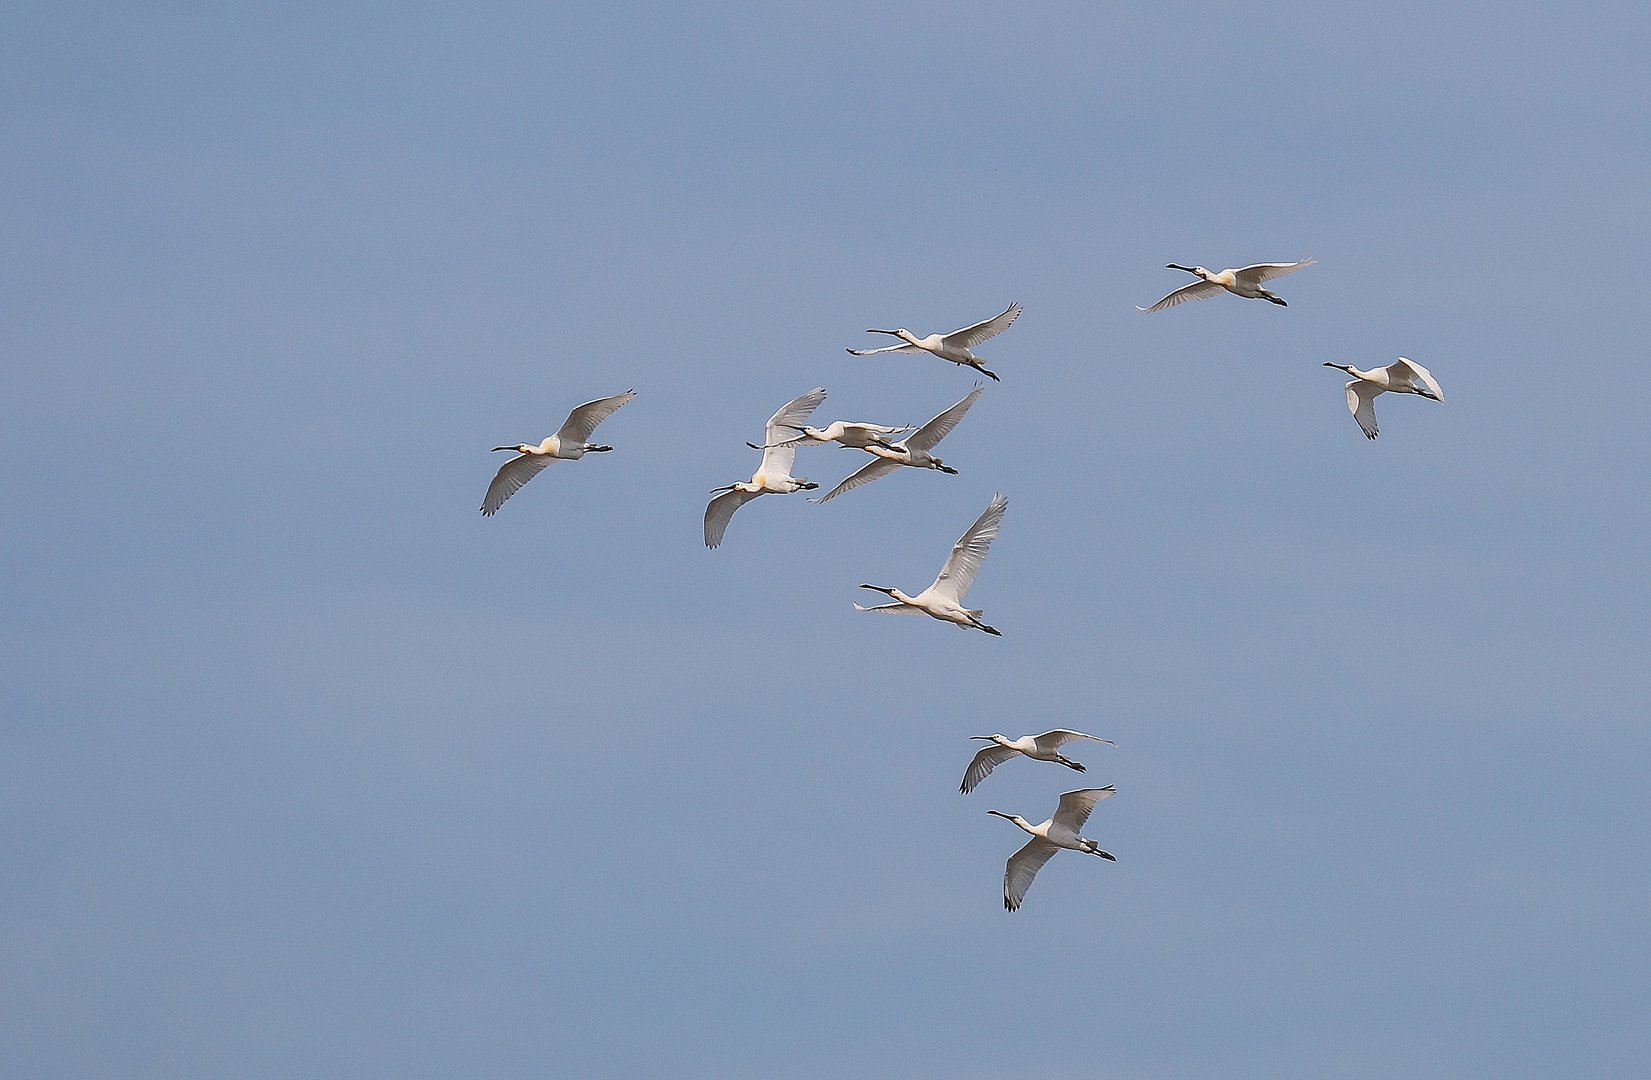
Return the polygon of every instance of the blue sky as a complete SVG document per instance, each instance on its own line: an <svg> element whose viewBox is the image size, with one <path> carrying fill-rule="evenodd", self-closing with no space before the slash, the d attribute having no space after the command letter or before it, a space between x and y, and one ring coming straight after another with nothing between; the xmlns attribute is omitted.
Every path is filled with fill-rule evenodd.
<svg viewBox="0 0 1651 1080"><path fill-rule="evenodd" d="M0 46L0 306L0 682L0 1055L22 1077L1452 1077L1640 1076L1651 1066L1646 898L1651 892L1645 345L1650 16L1638 5L425 5L37 5L13 10ZM707 490L749 476L764 417L816 384L831 391L821 417L921 422L968 391L971 373L924 357L849 358L868 325L948 331L1014 302L1026 313L982 351L1001 375L942 449L960 475L896 475L824 505L764 498L739 513L717 552L699 542ZM1084 752L1087 783L1118 785L1087 829L1119 862L1055 858L1014 916L1000 908L1001 866L1022 836L986 808L1045 817L1072 773L1017 761L960 797L967 735L1061 725L1117 740ZM995 490L1011 497L1002 533L970 597L1004 638L853 612L860 581L920 588ZM491 520L475 513L503 443L543 438L577 402L635 387L640 395L600 429L617 451L546 471ZM1307 255L1320 263L1277 284L1289 309L1224 296L1148 316L1135 311L1184 281L1165 262L1228 266ZM1449 400L1381 399L1381 439L1361 438L1326 359L1370 368L1404 354L1431 368ZM832 484L858 456L831 447L799 453L798 471Z"/></svg>

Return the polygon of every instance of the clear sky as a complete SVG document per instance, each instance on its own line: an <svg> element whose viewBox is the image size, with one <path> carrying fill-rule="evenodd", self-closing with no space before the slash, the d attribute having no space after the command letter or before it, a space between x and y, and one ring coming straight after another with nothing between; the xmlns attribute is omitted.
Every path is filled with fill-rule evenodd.
<svg viewBox="0 0 1651 1080"><path fill-rule="evenodd" d="M1651 658L1646 351L1651 16L1642 4L431 4L14 4L0 39L0 687L0 1061L18 1078L225 1078L1440 1078L1633 1077L1651 1074ZM750 476L762 422L784 400L823 384L822 417L919 423L965 394L972 373L923 356L850 358L869 325L946 332L1014 302L1026 313L982 351L1001 375L941 449L959 476L909 470L820 506L775 496L743 509L714 553L699 538L708 489ZM860 581L920 589L995 490L1011 498L1002 533L970 597L1004 637L854 612ZM1002 864L1024 837L987 808L1045 818L1060 789L1116 783L1087 828L1119 861L1056 857L1013 916L1000 907ZM489 520L475 512L504 444L543 438L575 403L634 387L640 395L599 429L616 452L551 467ZM978 735L1066 725L1118 741L1081 750L1090 772L1012 761L966 798L955 789ZM1276 283L1289 308L1224 296L1150 315L1136 311L1186 280L1165 262L1223 267L1309 256L1319 264ZM1404 354L1432 368L1448 402L1384 396L1379 441L1360 436L1327 359L1371 368ZM803 450L797 470L829 485L859 465L858 451Z"/></svg>

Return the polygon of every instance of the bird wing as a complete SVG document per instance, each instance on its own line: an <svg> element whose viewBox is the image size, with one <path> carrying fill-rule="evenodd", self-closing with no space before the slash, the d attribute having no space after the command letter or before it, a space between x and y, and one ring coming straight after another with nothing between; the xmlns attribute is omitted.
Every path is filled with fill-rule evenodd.
<svg viewBox="0 0 1651 1080"><path fill-rule="evenodd" d="M915 353L927 351L908 343L866 350L845 349L849 353L858 356L863 356L884 353Z"/></svg>
<svg viewBox="0 0 1651 1080"><path fill-rule="evenodd" d="M977 385L969 395L922 426L904 441L908 447L926 452L941 441L960 421L972 405L983 392L983 385Z"/></svg>
<svg viewBox="0 0 1651 1080"><path fill-rule="evenodd" d="M816 388L784 405L769 419L765 428L764 451L762 471L771 476L789 476L795 455L795 445L785 441L793 439L803 424L827 396L824 388Z"/></svg>
<svg viewBox="0 0 1651 1080"><path fill-rule="evenodd" d="M1000 764L1018 755L1018 751L992 743L978 751L967 768L960 787L962 793L969 793Z"/></svg>
<svg viewBox="0 0 1651 1080"><path fill-rule="evenodd" d="M1430 391L1443 403L1444 397L1441 388L1429 371L1414 361L1401 356L1396 363L1388 368L1390 372L1397 368L1407 368L1423 381Z"/></svg>
<svg viewBox="0 0 1651 1080"><path fill-rule="evenodd" d="M1381 387L1361 379L1356 379L1346 384L1346 396L1349 409L1365 435L1372 440L1377 437L1378 429L1374 406L1374 398L1384 392Z"/></svg>
<svg viewBox="0 0 1651 1080"><path fill-rule="evenodd" d="M1035 742L1041 750L1053 750L1069 742L1081 739L1087 739L1116 746L1114 742L1087 734L1067 729L1054 729L1033 737Z"/></svg>
<svg viewBox="0 0 1651 1080"><path fill-rule="evenodd" d="M1012 303L1003 313L992 318L958 330L943 336L943 344L948 347L970 349L1004 331L1021 314L1022 308L1018 303Z"/></svg>
<svg viewBox="0 0 1651 1080"><path fill-rule="evenodd" d="M913 430L911 425L899 426L889 426L858 422L844 422L845 431L850 430L880 434L891 434L900 433Z"/></svg>
<svg viewBox="0 0 1651 1080"><path fill-rule="evenodd" d="M1254 264L1233 271L1235 278L1257 284L1289 274L1301 268L1312 264L1315 260L1310 257L1291 263L1270 263Z"/></svg>
<svg viewBox="0 0 1651 1080"><path fill-rule="evenodd" d="M597 426L619 408L637 395L633 390L622 394L595 400L579 405L573 409L557 434L558 440L563 443L586 443Z"/></svg>
<svg viewBox="0 0 1651 1080"><path fill-rule="evenodd" d="M946 562L930 590L960 604L969 590L992 543L998 533L1002 517L1007 505L1007 496L996 493L988 507L955 544Z"/></svg>
<svg viewBox="0 0 1651 1080"><path fill-rule="evenodd" d="M1143 311L1157 311L1190 300L1205 298L1224 291L1223 286L1210 282L1201 280L1176 290L1148 308L1136 308Z"/></svg>
<svg viewBox="0 0 1651 1080"><path fill-rule="evenodd" d="M1081 831L1097 802L1115 793L1115 786L1109 785L1104 787L1080 789L1062 793L1057 810L1052 819L1054 823L1062 825L1076 833Z"/></svg>
<svg viewBox="0 0 1651 1080"><path fill-rule="evenodd" d="M1013 911L1018 909L1027 890L1038 872L1059 849L1056 845L1040 837L1035 837L1008 859L1004 879L1004 902L1006 910Z"/></svg>
<svg viewBox="0 0 1651 1080"><path fill-rule="evenodd" d="M823 503L846 491L886 475L902 467L901 463L876 456L873 460L838 484L824 496L810 501Z"/></svg>
<svg viewBox="0 0 1651 1080"><path fill-rule="evenodd" d="M555 459L550 454L540 455L521 454L505 463L498 471L489 486L480 509L483 515L491 516L518 490Z"/></svg>
<svg viewBox="0 0 1651 1080"><path fill-rule="evenodd" d="M704 536L706 547L715 548L720 545L729 522L734 513L747 502L760 496L762 492L751 492L735 489L720 494L708 504L704 520Z"/></svg>
<svg viewBox="0 0 1651 1080"><path fill-rule="evenodd" d="M897 614L928 614L921 608L899 602L879 605L867 607L855 603L854 606L858 611L878 612Z"/></svg>

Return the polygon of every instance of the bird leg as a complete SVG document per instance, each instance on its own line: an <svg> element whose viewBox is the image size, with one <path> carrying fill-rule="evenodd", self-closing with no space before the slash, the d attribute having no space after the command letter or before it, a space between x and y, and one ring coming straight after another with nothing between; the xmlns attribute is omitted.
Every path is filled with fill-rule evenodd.
<svg viewBox="0 0 1651 1080"><path fill-rule="evenodd" d="M1057 755L1057 759L1059 763L1071 769L1081 772L1086 772L1085 766L1062 755Z"/></svg>
<svg viewBox="0 0 1651 1080"><path fill-rule="evenodd" d="M976 620L973 625L977 628L994 636L1002 636L1000 631L982 622Z"/></svg>
<svg viewBox="0 0 1651 1080"><path fill-rule="evenodd" d="M1260 290L1259 295L1270 302L1280 306L1288 306L1286 301L1266 290Z"/></svg>
<svg viewBox="0 0 1651 1080"><path fill-rule="evenodd" d="M615 449L611 446L603 445L589 445L585 447L585 452L609 452Z"/></svg>

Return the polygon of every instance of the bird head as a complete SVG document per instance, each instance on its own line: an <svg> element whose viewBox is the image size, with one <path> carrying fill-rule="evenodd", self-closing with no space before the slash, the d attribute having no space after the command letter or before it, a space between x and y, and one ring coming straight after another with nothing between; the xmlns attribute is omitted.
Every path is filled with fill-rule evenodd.
<svg viewBox="0 0 1651 1080"><path fill-rule="evenodd" d="M1210 273L1207 269L1200 266L1189 267L1178 264L1166 264L1166 268L1175 269L1194 274L1200 277L1207 277Z"/></svg>
<svg viewBox="0 0 1651 1080"><path fill-rule="evenodd" d="M882 587L869 584L860 584L861 588L880 592L892 596L894 591L892 587Z"/></svg>
<svg viewBox="0 0 1651 1080"><path fill-rule="evenodd" d="M1001 733L995 733L992 735L974 736L970 736L969 739L974 740L991 741L996 742L1005 738Z"/></svg>

